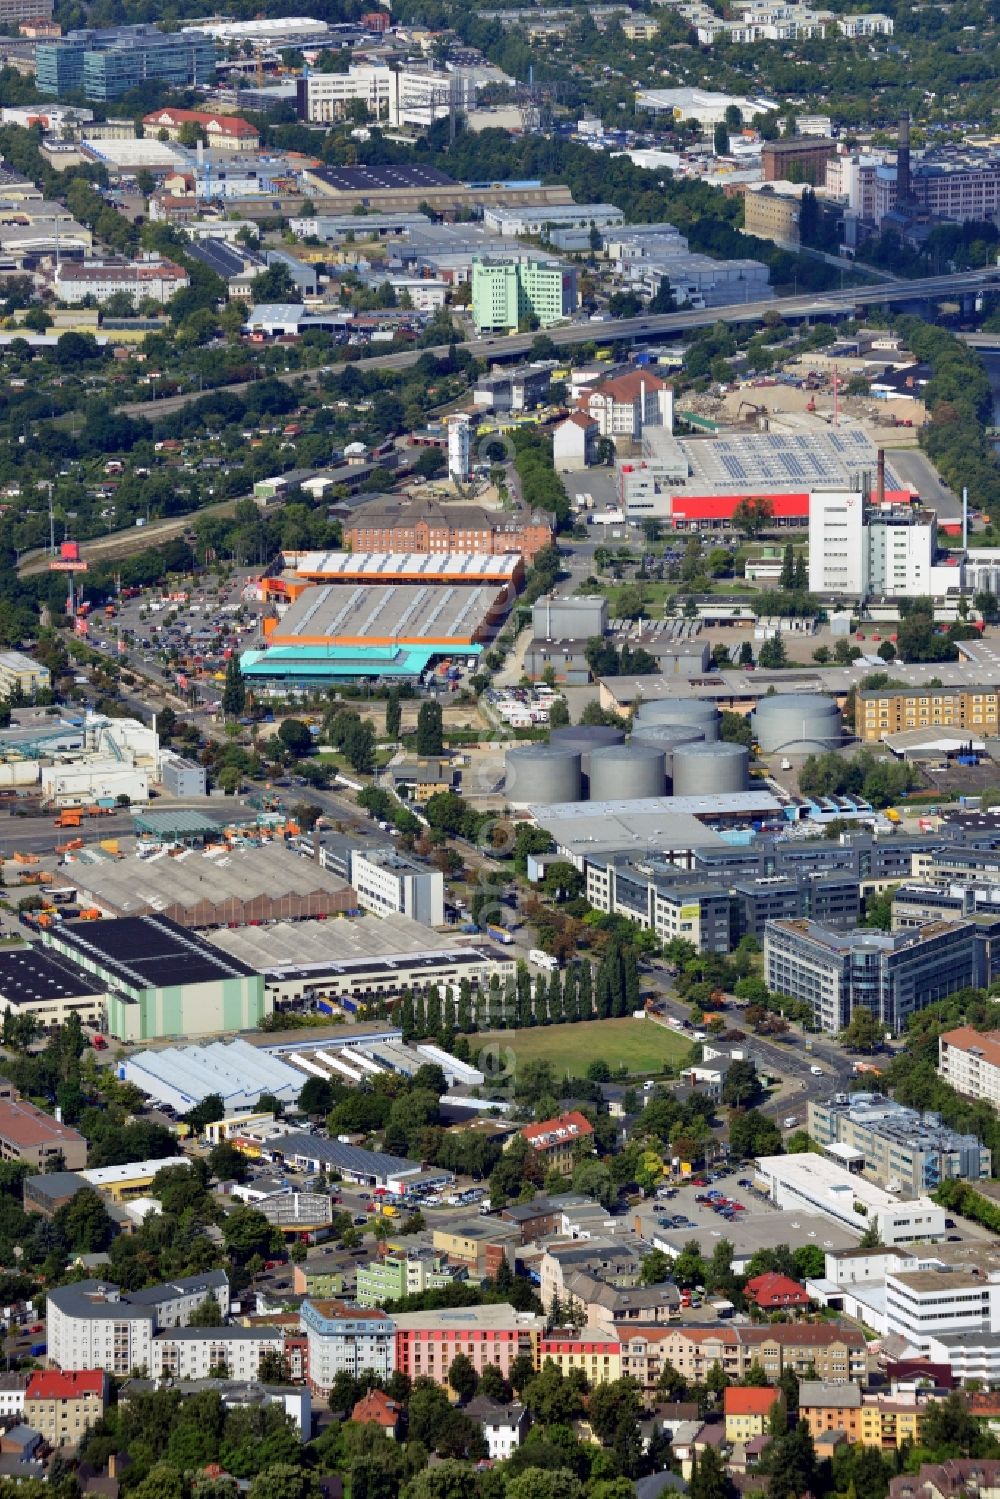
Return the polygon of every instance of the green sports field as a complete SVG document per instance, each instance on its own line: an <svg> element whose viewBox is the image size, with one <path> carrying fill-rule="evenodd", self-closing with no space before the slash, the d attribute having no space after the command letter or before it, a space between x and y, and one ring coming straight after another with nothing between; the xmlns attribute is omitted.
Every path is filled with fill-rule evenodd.
<svg viewBox="0 0 1000 1499"><path fill-rule="evenodd" d="M644 1076L661 1072L665 1067L674 1066L691 1050L691 1040L651 1021L622 1018L487 1033L469 1037L474 1058L478 1048L489 1045L512 1050L518 1061L547 1060L557 1075L585 1076L587 1066L596 1059L604 1060L613 1071L624 1065L632 1076Z"/></svg>

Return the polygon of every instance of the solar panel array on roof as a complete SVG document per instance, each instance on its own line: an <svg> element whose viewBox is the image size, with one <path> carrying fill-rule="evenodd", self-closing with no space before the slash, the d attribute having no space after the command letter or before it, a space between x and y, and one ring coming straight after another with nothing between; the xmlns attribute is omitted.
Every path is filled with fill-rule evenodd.
<svg viewBox="0 0 1000 1499"><path fill-rule="evenodd" d="M13 1006L20 1004L80 996L93 996L102 992L89 976L74 964L54 952L31 947L26 947L0 953L0 999Z"/></svg>
<svg viewBox="0 0 1000 1499"><path fill-rule="evenodd" d="M689 461L690 475L687 486L696 490L707 483L736 490L757 486L813 488L826 484L846 484L864 472L874 473L877 462L875 448L864 430L851 427L821 432L797 433L760 433L677 440ZM887 468L886 481L889 488L899 487L895 477Z"/></svg>
<svg viewBox="0 0 1000 1499"><path fill-rule="evenodd" d="M457 182L435 167L408 165L385 165L370 167L337 167L311 170L310 175L337 191L351 192L403 190L424 187L443 187L458 186Z"/></svg>
<svg viewBox="0 0 1000 1499"><path fill-rule="evenodd" d="M225 243L209 238L192 240L185 247L187 253L227 280L242 273L248 264L264 268L264 261L259 257Z"/></svg>
<svg viewBox="0 0 1000 1499"><path fill-rule="evenodd" d="M58 940L69 947L84 963L92 964L98 972L107 972L113 980L132 988L156 988L256 976L256 971L233 956L224 956L209 943L166 917L158 916L141 916L77 923L62 923L58 929Z"/></svg>

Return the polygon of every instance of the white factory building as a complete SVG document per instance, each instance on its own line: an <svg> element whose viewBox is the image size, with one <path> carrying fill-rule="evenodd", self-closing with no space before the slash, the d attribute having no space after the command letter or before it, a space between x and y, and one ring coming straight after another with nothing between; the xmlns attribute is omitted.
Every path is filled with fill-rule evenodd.
<svg viewBox="0 0 1000 1499"><path fill-rule="evenodd" d="M159 777L159 741L156 731L137 720L88 714L80 726L55 718L42 723L34 716L0 734L0 782L23 786L38 785L44 798L56 806L112 805L121 797L132 803L147 803L150 783Z"/></svg>
<svg viewBox="0 0 1000 1499"><path fill-rule="evenodd" d="M313 73L299 81L299 114L311 123L331 123L343 118L352 102L361 101L371 119L384 121L391 126L410 126L426 128L438 119L447 118L452 109L467 110L475 105L477 88L474 74L470 70L440 71L413 67L396 69L381 63L352 65L347 73Z"/></svg>
<svg viewBox="0 0 1000 1499"><path fill-rule="evenodd" d="M833 489L812 491L809 506L809 592L824 596L832 593L862 598L941 597L961 589L963 578L962 567L954 562L936 564L937 518L935 512L909 504L871 502L860 490Z"/></svg>
<svg viewBox="0 0 1000 1499"><path fill-rule="evenodd" d="M878 1229L882 1243L888 1246L901 1246L944 1238L946 1212L927 1198L901 1200L865 1178L854 1174L830 1160L812 1154L800 1155L761 1157L756 1161L756 1175L764 1182L770 1198L778 1208L820 1214L861 1235L873 1225Z"/></svg>

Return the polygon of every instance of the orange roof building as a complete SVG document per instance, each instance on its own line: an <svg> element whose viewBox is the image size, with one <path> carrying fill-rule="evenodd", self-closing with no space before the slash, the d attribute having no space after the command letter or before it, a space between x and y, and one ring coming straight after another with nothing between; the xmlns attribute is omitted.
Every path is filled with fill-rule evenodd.
<svg viewBox="0 0 1000 1499"><path fill-rule="evenodd" d="M350 1419L355 1423L376 1425L387 1435L394 1439L399 1434L402 1412L400 1405L378 1389L373 1389L352 1408Z"/></svg>
<svg viewBox="0 0 1000 1499"><path fill-rule="evenodd" d="M731 1443L748 1441L768 1433L772 1410L782 1399L780 1391L771 1386L755 1387L731 1386L724 1390L724 1410L727 1441Z"/></svg>
<svg viewBox="0 0 1000 1499"><path fill-rule="evenodd" d="M520 1131L520 1135L542 1158L547 1169L564 1171L572 1167L578 1142L586 1142L588 1148L593 1135L593 1128L584 1115L578 1111L570 1111L555 1118L527 1126Z"/></svg>
<svg viewBox="0 0 1000 1499"><path fill-rule="evenodd" d="M23 1419L26 1424L40 1433L45 1441L54 1448L77 1445L86 1433L104 1414L107 1401L108 1377L102 1369L93 1370L39 1371L32 1373L25 1390Z"/></svg>
<svg viewBox="0 0 1000 1499"><path fill-rule="evenodd" d="M260 143L259 131L250 122L237 116L166 107L144 117L142 122L145 132L157 136L165 135L168 140L179 140L187 127L194 126L204 137L208 145L222 150L242 152L258 150Z"/></svg>
<svg viewBox="0 0 1000 1499"><path fill-rule="evenodd" d="M762 1310L770 1310L809 1307L809 1297L802 1284L790 1277L774 1272L769 1272L750 1279L745 1286L745 1294L748 1300Z"/></svg>
<svg viewBox="0 0 1000 1499"><path fill-rule="evenodd" d="M980 1032L968 1025L940 1034L938 1071L943 1080L965 1097L990 1102L995 1108L1000 1107L1000 1031Z"/></svg>

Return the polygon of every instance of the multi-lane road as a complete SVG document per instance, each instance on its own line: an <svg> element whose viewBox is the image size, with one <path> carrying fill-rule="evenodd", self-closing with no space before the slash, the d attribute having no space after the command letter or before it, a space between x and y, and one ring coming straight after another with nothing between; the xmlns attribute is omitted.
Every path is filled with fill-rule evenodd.
<svg viewBox="0 0 1000 1499"><path fill-rule="evenodd" d="M778 312L786 321L841 314L856 307L917 301L981 291L985 286L1000 281L1000 269L991 268L903 282L798 295L662 314L643 314L632 318L576 323L547 330L547 334L558 347L569 347L595 341L624 340L638 342L719 322L731 324L759 322L768 312ZM495 360L521 357L530 352L536 333L470 339L457 346L480 358ZM432 348L373 355L351 362L354 368L392 371L410 368L427 352L440 357L448 353L447 344ZM157 400L121 406L122 413L152 420L177 410L211 392L199 390ZM340 366L329 366L310 372L295 371L276 377L291 382L337 371ZM246 382L218 388L237 394L250 388Z"/></svg>

